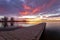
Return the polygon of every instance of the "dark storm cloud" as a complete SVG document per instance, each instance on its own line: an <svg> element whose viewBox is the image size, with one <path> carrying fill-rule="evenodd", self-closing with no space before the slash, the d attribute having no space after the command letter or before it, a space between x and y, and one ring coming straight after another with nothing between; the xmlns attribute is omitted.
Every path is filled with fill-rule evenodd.
<svg viewBox="0 0 60 40"><path fill-rule="evenodd" d="M0 15L19 15L20 10L21 11L24 11L24 9L22 5L22 4L26 4L31 7L33 8L37 7L41 7L40 13L41 12L53 12L51 11L55 12L59 12L55 10L58 10L60 7L60 0L0 0Z"/></svg>

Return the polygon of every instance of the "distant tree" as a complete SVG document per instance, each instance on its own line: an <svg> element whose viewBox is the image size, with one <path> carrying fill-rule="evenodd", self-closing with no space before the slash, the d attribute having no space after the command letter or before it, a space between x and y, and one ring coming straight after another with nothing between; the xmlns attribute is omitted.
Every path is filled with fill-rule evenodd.
<svg viewBox="0 0 60 40"><path fill-rule="evenodd" d="M10 20L11 22L10 23L12 27L14 24L14 18L12 16Z"/></svg>
<svg viewBox="0 0 60 40"><path fill-rule="evenodd" d="M4 26L4 22L1 21L4 21L4 18L0 18L2 19L0 20L2 24L2 26Z"/></svg>
<svg viewBox="0 0 60 40"><path fill-rule="evenodd" d="M4 27L7 27L8 26L7 21L8 21L8 17L4 17L3 19L4 23L3 21L4 25Z"/></svg>

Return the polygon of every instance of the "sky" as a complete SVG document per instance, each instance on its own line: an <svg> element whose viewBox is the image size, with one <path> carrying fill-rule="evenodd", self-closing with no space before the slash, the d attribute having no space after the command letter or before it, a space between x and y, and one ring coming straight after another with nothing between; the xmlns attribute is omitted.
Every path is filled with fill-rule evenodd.
<svg viewBox="0 0 60 40"><path fill-rule="evenodd" d="M27 15L34 15L42 13L40 14L47 14L45 13L49 14L53 14L52 13L56 14L60 14L60 0L0 0L0 15L7 16L14 16Z"/></svg>

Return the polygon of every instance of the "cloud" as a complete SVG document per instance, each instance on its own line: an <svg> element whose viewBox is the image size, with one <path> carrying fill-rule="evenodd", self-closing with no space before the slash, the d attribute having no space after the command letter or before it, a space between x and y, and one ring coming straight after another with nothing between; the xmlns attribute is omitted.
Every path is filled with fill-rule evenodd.
<svg viewBox="0 0 60 40"><path fill-rule="evenodd" d="M54 12L55 13L59 11L60 7L60 0L0 0L0 15L8 15L6 14L11 15L12 14L16 15L20 14L18 13L25 10L24 9L22 5L22 4L26 3L25 4L29 6L33 9L38 8L36 7L40 7L39 13L43 12L48 13ZM31 10L30 9L30 11L31 11ZM38 14L38 13L37 12L37 14Z"/></svg>

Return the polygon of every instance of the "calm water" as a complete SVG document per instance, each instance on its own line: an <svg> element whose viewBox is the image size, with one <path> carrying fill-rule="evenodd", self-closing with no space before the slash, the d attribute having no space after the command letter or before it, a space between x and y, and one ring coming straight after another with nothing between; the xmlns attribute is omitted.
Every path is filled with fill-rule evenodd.
<svg viewBox="0 0 60 40"><path fill-rule="evenodd" d="M60 28L60 22L46 22L46 28ZM21 26L28 27L29 26L33 26L35 24L28 24L20 22L14 22L14 26L13 24L14 27ZM0 21L0 27L3 27L4 26ZM10 26L10 23L8 23L8 26Z"/></svg>
<svg viewBox="0 0 60 40"><path fill-rule="evenodd" d="M19 26L26 27L33 26L35 24L28 24L20 22L14 22L13 26L16 27L21 27ZM4 27L3 23L0 22L0 27ZM8 27L11 27L11 25L8 21L7 25L8 23Z"/></svg>
<svg viewBox="0 0 60 40"><path fill-rule="evenodd" d="M60 40L60 22L47 22L46 26L46 30L47 40Z"/></svg>
<svg viewBox="0 0 60 40"><path fill-rule="evenodd" d="M46 26L47 28L54 27L60 27L60 22L47 22Z"/></svg>

